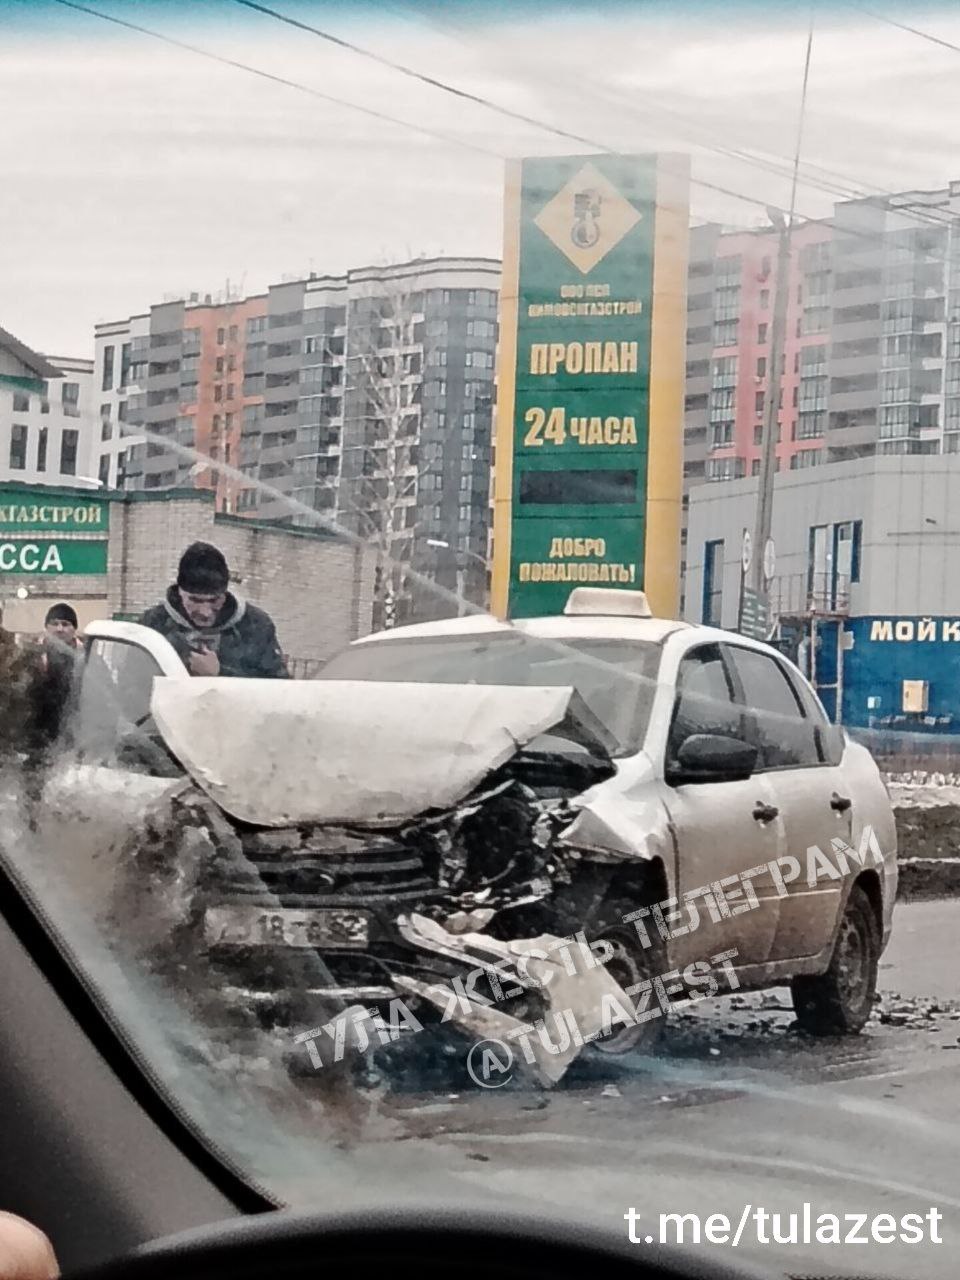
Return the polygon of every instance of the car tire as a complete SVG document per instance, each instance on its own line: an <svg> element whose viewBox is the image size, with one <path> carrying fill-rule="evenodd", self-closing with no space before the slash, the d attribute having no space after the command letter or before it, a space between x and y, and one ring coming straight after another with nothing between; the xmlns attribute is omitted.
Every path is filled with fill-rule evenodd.
<svg viewBox="0 0 960 1280"><path fill-rule="evenodd" d="M799 1026L810 1034L821 1036L858 1034L866 1023L873 1007L881 950L881 932L874 908L864 890L856 884L852 889L842 916L829 967L822 975L795 977L791 985L792 998Z"/></svg>
<svg viewBox="0 0 960 1280"><path fill-rule="evenodd" d="M599 934L597 940L605 942L614 947L614 954L605 966L611 976L625 989L652 977L657 970L652 962L653 950L643 948L635 932L611 928ZM637 1052L644 1054L653 1053L664 1032L665 1017L660 1011L657 1016L641 1023L623 1027L609 1035L591 1042L594 1052L605 1057L618 1057ZM656 1001L651 997L647 1009L657 1008Z"/></svg>

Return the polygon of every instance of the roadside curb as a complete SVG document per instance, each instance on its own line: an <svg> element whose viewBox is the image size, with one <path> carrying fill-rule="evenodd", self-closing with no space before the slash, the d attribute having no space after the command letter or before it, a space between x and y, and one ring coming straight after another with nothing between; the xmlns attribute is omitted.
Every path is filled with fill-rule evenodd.
<svg viewBox="0 0 960 1280"><path fill-rule="evenodd" d="M960 896L960 857L930 858L910 857L898 859L898 901L913 901Z"/></svg>

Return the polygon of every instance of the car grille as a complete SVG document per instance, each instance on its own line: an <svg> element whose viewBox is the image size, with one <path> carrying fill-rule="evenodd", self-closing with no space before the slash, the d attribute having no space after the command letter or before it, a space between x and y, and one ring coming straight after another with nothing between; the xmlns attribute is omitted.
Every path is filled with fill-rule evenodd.
<svg viewBox="0 0 960 1280"><path fill-rule="evenodd" d="M276 900L281 905L295 907L331 905L419 902L439 892L420 855L398 843L388 842L379 837L376 848L368 852L325 850L264 851L246 850L246 866L229 870L218 886L222 900L261 898L265 901Z"/></svg>

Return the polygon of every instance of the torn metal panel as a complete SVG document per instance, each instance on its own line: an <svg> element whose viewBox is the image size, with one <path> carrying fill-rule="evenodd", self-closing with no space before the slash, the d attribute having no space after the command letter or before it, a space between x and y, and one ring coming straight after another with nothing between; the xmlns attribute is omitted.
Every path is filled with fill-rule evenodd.
<svg viewBox="0 0 960 1280"><path fill-rule="evenodd" d="M529 741L567 722L571 733L599 748L593 727L581 723L577 697L571 688L527 688L332 681L294 682L194 678L190 682L156 679L152 703L152 715L171 751L209 795L233 818L261 826L324 824L390 826L455 806Z"/></svg>
<svg viewBox="0 0 960 1280"><path fill-rule="evenodd" d="M593 860L610 862L662 860L667 867L673 867L674 843L668 814L655 789L648 786L652 770L645 757L641 756L621 767L616 776L589 789L575 803L577 814L573 821L559 836L558 845L577 849L590 855Z"/></svg>
<svg viewBox="0 0 960 1280"><path fill-rule="evenodd" d="M531 1058L542 1081L557 1083L586 1044L611 1030L611 1009L632 1014L633 1003L582 936L575 939L546 934L531 938L505 941L482 934L453 935L436 922L414 914L398 922L404 937L417 946L495 975L506 1004L492 1003L474 993L474 999L434 986L417 992L444 1010L445 1017L477 1036L492 1036L517 1043L522 1035L524 1060ZM533 991L544 1004L544 1014L531 1025L509 1013L510 998ZM410 979L397 977L398 984L411 991ZM507 988L513 982L520 990Z"/></svg>

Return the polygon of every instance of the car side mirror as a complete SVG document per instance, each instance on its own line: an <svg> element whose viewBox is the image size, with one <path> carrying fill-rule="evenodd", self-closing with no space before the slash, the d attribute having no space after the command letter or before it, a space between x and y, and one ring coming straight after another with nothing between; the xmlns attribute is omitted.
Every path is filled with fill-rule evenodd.
<svg viewBox="0 0 960 1280"><path fill-rule="evenodd" d="M668 773L667 781L675 786L687 783L737 781L749 778L756 767L758 752L757 747L740 739L720 734L702 733L691 735L684 740L678 749L675 763Z"/></svg>

